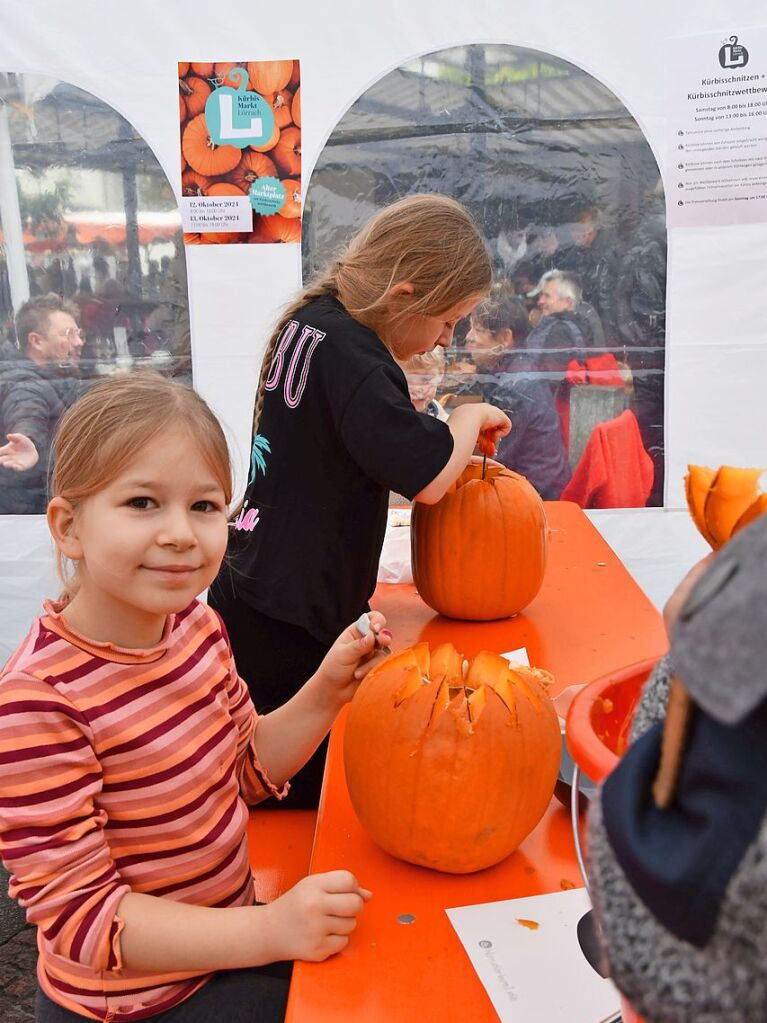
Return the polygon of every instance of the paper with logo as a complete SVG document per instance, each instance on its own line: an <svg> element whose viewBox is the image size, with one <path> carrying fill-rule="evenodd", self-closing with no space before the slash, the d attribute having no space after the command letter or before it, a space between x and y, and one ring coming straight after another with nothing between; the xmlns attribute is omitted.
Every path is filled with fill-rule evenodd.
<svg viewBox="0 0 767 1023"><path fill-rule="evenodd" d="M181 211L186 244L277 243L301 242L301 97L299 60L268 61L184 62L178 63L179 113L181 148Z"/></svg>
<svg viewBox="0 0 767 1023"><path fill-rule="evenodd" d="M496 1010L501 1023L565 1020L569 1023L605 1023L619 1017L620 997L614 986L598 972L588 896L583 887L555 893L450 909L446 912Z"/></svg>
<svg viewBox="0 0 767 1023"><path fill-rule="evenodd" d="M667 222L672 227L753 223L767 220L767 27L749 28L732 25L727 31L668 39L666 49L666 84L668 120L668 155L666 180Z"/></svg>

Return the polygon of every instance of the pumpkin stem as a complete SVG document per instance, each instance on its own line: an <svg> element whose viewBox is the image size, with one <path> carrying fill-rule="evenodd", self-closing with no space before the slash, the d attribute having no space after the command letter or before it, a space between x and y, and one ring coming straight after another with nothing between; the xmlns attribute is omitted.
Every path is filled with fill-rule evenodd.
<svg viewBox="0 0 767 1023"><path fill-rule="evenodd" d="M179 78L179 87L182 93L183 93L187 96L192 95L192 89L186 82Z"/></svg>

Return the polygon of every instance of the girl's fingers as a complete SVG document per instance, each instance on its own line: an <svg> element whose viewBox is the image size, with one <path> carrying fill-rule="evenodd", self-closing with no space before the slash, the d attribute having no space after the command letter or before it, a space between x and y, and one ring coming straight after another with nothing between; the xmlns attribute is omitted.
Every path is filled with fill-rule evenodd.
<svg viewBox="0 0 767 1023"><path fill-rule="evenodd" d="M329 915L326 922L327 932L330 935L338 935L347 936L353 932L357 924L356 916L337 916Z"/></svg>

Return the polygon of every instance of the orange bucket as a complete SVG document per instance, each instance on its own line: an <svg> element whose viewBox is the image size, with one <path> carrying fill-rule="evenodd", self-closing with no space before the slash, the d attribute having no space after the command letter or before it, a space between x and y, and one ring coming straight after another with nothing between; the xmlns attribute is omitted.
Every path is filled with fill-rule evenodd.
<svg viewBox="0 0 767 1023"><path fill-rule="evenodd" d="M567 716L565 736L570 755L584 774L594 782L600 782L614 769L627 746L632 721L642 688L658 659L652 659L636 663L598 679L585 686L574 699ZM628 1002L621 999L623 1023L644 1023L632 1009Z"/></svg>
<svg viewBox="0 0 767 1023"><path fill-rule="evenodd" d="M626 748L634 712L642 688L657 660L653 659L636 663L595 680L583 688L574 698L567 716L565 735L568 749L573 759L584 774L594 782L601 782L614 768Z"/></svg>

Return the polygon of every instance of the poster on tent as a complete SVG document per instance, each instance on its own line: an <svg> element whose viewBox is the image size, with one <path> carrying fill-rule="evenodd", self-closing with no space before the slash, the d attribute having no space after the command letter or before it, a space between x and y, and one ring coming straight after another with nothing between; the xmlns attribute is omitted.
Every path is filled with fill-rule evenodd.
<svg viewBox="0 0 767 1023"><path fill-rule="evenodd" d="M767 27L741 29L736 26L725 34L701 34L667 40L666 79L668 118L668 224L673 227L742 224L767 221Z"/></svg>
<svg viewBox="0 0 767 1023"><path fill-rule="evenodd" d="M182 210L185 244L298 243L301 237L301 106L299 60L178 62Z"/></svg>

